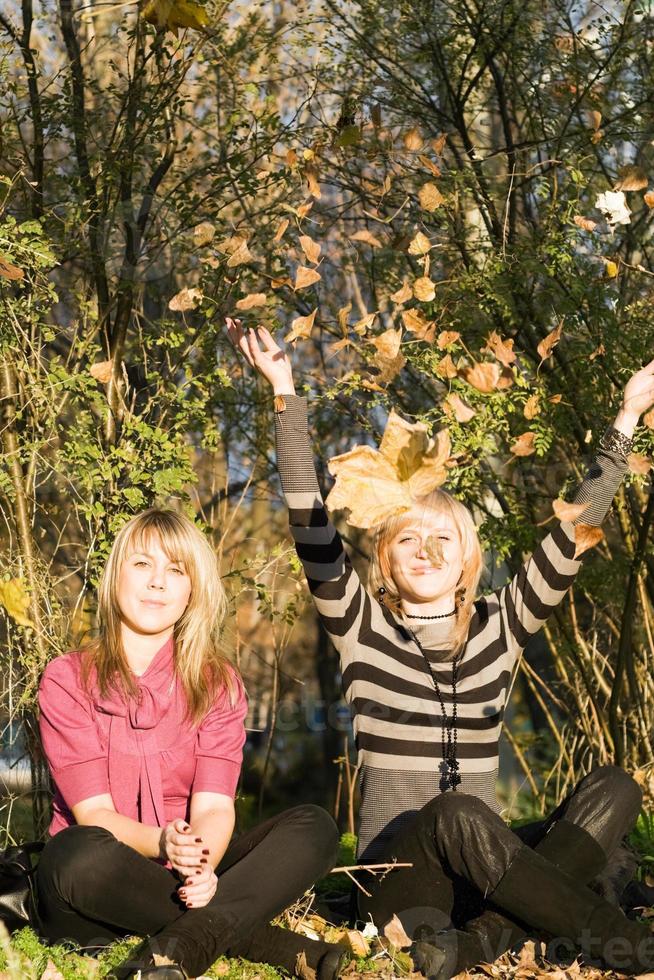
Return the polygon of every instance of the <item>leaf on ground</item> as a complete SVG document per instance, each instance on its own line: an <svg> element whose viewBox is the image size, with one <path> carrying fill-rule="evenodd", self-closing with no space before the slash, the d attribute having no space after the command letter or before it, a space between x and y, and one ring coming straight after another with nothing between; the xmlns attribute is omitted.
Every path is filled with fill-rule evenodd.
<svg viewBox="0 0 654 980"><path fill-rule="evenodd" d="M300 266L296 272L296 277L294 285L294 289L298 291L313 285L322 279L322 276L315 270L308 267Z"/></svg>
<svg viewBox="0 0 654 980"><path fill-rule="evenodd" d="M575 525L575 537L576 547L574 557L577 558L591 548L596 546L605 536L601 528L595 526L582 524Z"/></svg>
<svg viewBox="0 0 654 980"><path fill-rule="evenodd" d="M422 277L414 281L413 290L415 298L422 302L431 302L435 297L435 283L428 277Z"/></svg>
<svg viewBox="0 0 654 980"><path fill-rule="evenodd" d="M301 247L308 261L313 264L317 264L318 263L321 250L321 245L313 240L309 235L302 235L299 239Z"/></svg>
<svg viewBox="0 0 654 980"><path fill-rule="evenodd" d="M393 915L392 919L383 927L383 934L396 949L402 949L411 946L412 941L406 932L400 920L397 915Z"/></svg>
<svg viewBox="0 0 654 980"><path fill-rule="evenodd" d="M237 310L244 311L249 310L253 308L265 306L266 305L267 297L265 293L255 293L247 295L235 303L235 305Z"/></svg>
<svg viewBox="0 0 654 980"><path fill-rule="evenodd" d="M631 453L627 458L629 469L632 473L639 475L646 475L652 467L652 460L645 455L637 453Z"/></svg>
<svg viewBox="0 0 654 980"><path fill-rule="evenodd" d="M555 515L559 521L566 522L572 522L579 518L589 507L589 502L579 503L566 502L560 498L556 498L552 503L552 508Z"/></svg>
<svg viewBox="0 0 654 980"><path fill-rule="evenodd" d="M94 363L89 368L89 372L92 377L100 383L105 384L109 382L112 376L113 366L113 359Z"/></svg>
<svg viewBox="0 0 654 980"><path fill-rule="evenodd" d="M490 352L505 366L509 366L515 361L517 356L513 350L514 343L513 339L504 340L496 331L492 331L487 340L486 346L482 348L482 352Z"/></svg>
<svg viewBox="0 0 654 980"><path fill-rule="evenodd" d="M381 240L369 231L365 229L361 229L350 236L350 240L367 244L373 248L379 248L383 247Z"/></svg>
<svg viewBox="0 0 654 980"><path fill-rule="evenodd" d="M458 422L464 423L472 419L476 414L475 410L469 406L455 393L450 393L446 398L444 402L444 411L449 415L453 415Z"/></svg>
<svg viewBox="0 0 654 980"><path fill-rule="evenodd" d="M540 399L538 394L533 394L526 400L523 410L523 415L527 420L531 420L539 414L541 410L540 403Z"/></svg>
<svg viewBox="0 0 654 980"><path fill-rule="evenodd" d="M481 392L487 394L497 389L498 383L500 379L501 372L497 363L477 362L472 365L468 365L462 368L459 372L459 376L469 384Z"/></svg>
<svg viewBox="0 0 654 980"><path fill-rule="evenodd" d="M458 341L460 338L460 333L456 331L441 331L436 338L436 344L438 349L442 350Z"/></svg>
<svg viewBox="0 0 654 980"><path fill-rule="evenodd" d="M301 338L306 339L310 336L314 323L317 312L317 307L308 316L301 316L294 319L291 324L291 331L286 335L284 339L286 343L294 342Z"/></svg>
<svg viewBox="0 0 654 980"><path fill-rule="evenodd" d="M422 256L427 254L431 250L432 246L428 238L423 232L419 231L411 241L408 247L408 253L412 255Z"/></svg>
<svg viewBox="0 0 654 980"><path fill-rule="evenodd" d="M195 226L193 233L193 239L196 247L201 247L211 242L215 235L216 230L214 225L208 221L204 221Z"/></svg>
<svg viewBox="0 0 654 980"><path fill-rule="evenodd" d="M554 348L561 338L563 326L563 321L560 321L558 325L538 344L537 351L542 361L551 355Z"/></svg>
<svg viewBox="0 0 654 980"><path fill-rule="evenodd" d="M0 581L0 605L4 607L7 613L20 625L33 628L33 624L27 613L30 603L30 597L27 591L24 577L18 577L5 581Z"/></svg>
<svg viewBox="0 0 654 980"><path fill-rule="evenodd" d="M648 185L648 178L647 174L641 167L633 165L627 165L619 170L618 175L618 179L613 188L615 192L637 191L645 189Z"/></svg>
<svg viewBox="0 0 654 980"><path fill-rule="evenodd" d="M427 182L421 187L418 195L420 204L423 209L429 212L435 212L444 202L444 197L433 182Z"/></svg>
<svg viewBox="0 0 654 980"><path fill-rule="evenodd" d="M171 311L180 312L185 312L196 308L198 304L202 301L203 296L202 291L198 288L189 288L185 287L173 297L169 302L168 307Z"/></svg>
<svg viewBox="0 0 654 980"><path fill-rule="evenodd" d="M308 966L305 953L303 952L298 954L295 965L295 975L303 980L316 980L316 971Z"/></svg>
<svg viewBox="0 0 654 980"><path fill-rule="evenodd" d="M41 976L41 980L64 980L64 977L50 958L47 962L46 967Z"/></svg>
<svg viewBox="0 0 654 980"><path fill-rule="evenodd" d="M411 287L407 281L405 281L400 289L390 295L390 299L395 303L399 305L404 303L411 299L413 295L413 292Z"/></svg>
<svg viewBox="0 0 654 980"><path fill-rule="evenodd" d="M345 935L346 942L353 954L358 957L365 957L369 955L370 951L370 946L366 938L358 930L348 929Z"/></svg>
<svg viewBox="0 0 654 980"><path fill-rule="evenodd" d="M523 971L540 972L535 957L535 944L533 940L527 940L523 945L519 953L517 965L518 971Z"/></svg>
<svg viewBox="0 0 654 980"><path fill-rule="evenodd" d="M519 436L513 443L510 448L512 454L519 457L525 457L535 453L535 432L528 431Z"/></svg>
<svg viewBox="0 0 654 980"><path fill-rule="evenodd" d="M12 263L2 255L0 255L0 276L13 281L21 280L24 276L24 271L20 268Z"/></svg>

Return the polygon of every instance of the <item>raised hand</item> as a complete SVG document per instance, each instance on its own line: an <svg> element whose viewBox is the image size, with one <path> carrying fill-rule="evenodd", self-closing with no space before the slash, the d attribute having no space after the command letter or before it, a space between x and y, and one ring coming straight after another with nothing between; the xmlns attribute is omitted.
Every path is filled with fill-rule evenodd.
<svg viewBox="0 0 654 980"><path fill-rule="evenodd" d="M641 415L654 405L654 359L635 373L626 385L623 396L623 411L637 422Z"/></svg>
<svg viewBox="0 0 654 980"><path fill-rule="evenodd" d="M291 394L295 393L291 363L287 355L278 345L268 330L262 327L244 330L239 319L226 318L227 333L231 342L253 368L268 381L276 395Z"/></svg>

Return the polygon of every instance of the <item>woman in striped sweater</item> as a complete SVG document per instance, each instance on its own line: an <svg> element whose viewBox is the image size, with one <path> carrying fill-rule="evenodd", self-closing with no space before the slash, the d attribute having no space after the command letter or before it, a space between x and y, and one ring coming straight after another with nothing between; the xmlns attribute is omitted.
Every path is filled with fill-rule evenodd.
<svg viewBox="0 0 654 980"><path fill-rule="evenodd" d="M319 615L340 656L344 690L352 709L362 779L358 858L362 863L397 862L406 865L381 877L369 874L358 893L358 915L382 928L396 914L411 938L415 965L430 977L447 978L480 961L492 959L519 939L526 925L556 937L553 953L564 941L618 968L637 972L654 967L654 944L644 926L632 922L588 887L634 822L640 807L641 793L633 780L616 767L603 767L588 774L548 819L513 832L499 817L495 789L498 767L498 741L511 678L521 651L563 598L578 572L574 521L557 524L508 584L485 596L476 596L483 561L472 517L460 502L440 490L416 502L412 510L377 527L368 589L360 582L325 511L313 464L304 399L296 397L290 361L265 329L242 331L239 321L227 320L229 337L247 360L270 384L276 397L277 460L293 535ZM641 414L654 403L654 360L628 381L616 420L604 435L574 501L585 505L583 524L600 525L626 470L632 434Z"/></svg>

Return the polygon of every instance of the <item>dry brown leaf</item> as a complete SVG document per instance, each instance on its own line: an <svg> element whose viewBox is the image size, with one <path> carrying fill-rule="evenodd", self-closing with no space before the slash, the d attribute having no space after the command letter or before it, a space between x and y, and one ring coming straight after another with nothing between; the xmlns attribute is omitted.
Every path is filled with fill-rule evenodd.
<svg viewBox="0 0 654 980"><path fill-rule="evenodd" d="M373 325L379 311L375 311L364 316L354 323L353 328L354 331L362 337L368 329Z"/></svg>
<svg viewBox="0 0 654 980"><path fill-rule="evenodd" d="M289 226L290 222L289 218L283 218L279 224L272 242L279 242L285 233Z"/></svg>
<svg viewBox="0 0 654 980"><path fill-rule="evenodd" d="M94 379L103 384L105 384L109 382L112 376L113 368L113 359L95 363L89 367L89 372Z"/></svg>
<svg viewBox="0 0 654 980"><path fill-rule="evenodd" d="M425 234L419 231L411 241L408 247L408 253L412 255L416 255L420 256L428 253L432 247L432 246Z"/></svg>
<svg viewBox="0 0 654 980"><path fill-rule="evenodd" d="M402 333L401 329L390 328L370 340L371 344L376 348L377 353L381 358L391 361L395 359L399 353L401 342Z"/></svg>
<svg viewBox="0 0 654 980"><path fill-rule="evenodd" d="M314 171L307 170L306 176L308 188L310 193L314 198L319 200L322 196L320 186Z"/></svg>
<svg viewBox="0 0 654 980"><path fill-rule="evenodd" d="M561 338L563 326L563 321L562 321L537 345L537 351L542 361L543 360L550 356L554 348Z"/></svg>
<svg viewBox="0 0 654 980"><path fill-rule="evenodd" d="M252 293L254 294L249 294L237 301L235 305L237 310L244 311L249 310L253 308L265 306L267 299L266 293Z"/></svg>
<svg viewBox="0 0 654 980"><path fill-rule="evenodd" d="M590 232L596 229L597 223L591 219L578 215L574 216L574 223L583 230Z"/></svg>
<svg viewBox="0 0 654 980"><path fill-rule="evenodd" d="M369 245L374 248L379 248L383 247L381 241L369 231L365 229L361 229L350 236L350 240L364 243Z"/></svg>
<svg viewBox="0 0 654 980"><path fill-rule="evenodd" d="M518 958L517 967L518 971L523 971L540 972L535 957L536 952L534 940L527 940L521 948Z"/></svg>
<svg viewBox="0 0 654 980"><path fill-rule="evenodd" d="M432 301L435 297L435 283L428 277L421 277L414 282L413 287L414 297L421 302L427 302Z"/></svg>
<svg viewBox="0 0 654 980"><path fill-rule="evenodd" d="M598 527L578 523L575 527L575 537L576 547L574 557L578 558L585 552L591 548L596 546L604 537L603 531Z"/></svg>
<svg viewBox="0 0 654 980"><path fill-rule="evenodd" d="M294 969L295 975L303 980L316 980L316 971L310 967L308 965L305 952L301 952L297 956Z"/></svg>
<svg viewBox="0 0 654 980"><path fill-rule="evenodd" d="M283 395L275 395L273 400L274 402L274 411L278 413L286 411L286 401Z"/></svg>
<svg viewBox="0 0 654 980"><path fill-rule="evenodd" d="M243 241L235 251L229 257L226 264L228 268L234 268L240 265L253 261L253 257L249 250L247 242Z"/></svg>
<svg viewBox="0 0 654 980"><path fill-rule="evenodd" d="M562 397L564 397L560 394L554 394L547 399L550 403L555 405L560 403L562 401Z"/></svg>
<svg viewBox="0 0 654 980"><path fill-rule="evenodd" d="M313 206L314 201L309 201L297 207L296 212L297 216L301 219L305 217L311 210Z"/></svg>
<svg viewBox="0 0 654 980"><path fill-rule="evenodd" d="M405 132L402 137L402 141L405 148L406 149L411 152L416 152L422 149L423 141L420 131L417 127L413 127L413 128Z"/></svg>
<svg viewBox="0 0 654 980"><path fill-rule="evenodd" d="M351 346L352 342L349 338L346 337L329 345L328 350L329 356L332 356L349 346Z"/></svg>
<svg viewBox="0 0 654 980"><path fill-rule="evenodd" d="M286 335L284 339L286 343L294 342L301 338L305 339L309 337L313 328L317 311L317 307L308 316L301 316L294 319L291 324L291 331Z"/></svg>
<svg viewBox="0 0 654 980"><path fill-rule="evenodd" d="M645 426L651 429L654 429L654 408L649 411L643 415L642 421Z"/></svg>
<svg viewBox="0 0 654 980"><path fill-rule="evenodd" d="M470 366L465 366L459 372L459 376L469 384L481 392L487 394L497 389L498 383L500 379L501 372L498 363L481 362L477 362Z"/></svg>
<svg viewBox="0 0 654 980"><path fill-rule="evenodd" d="M446 143L447 137L445 133L439 135L436 139L432 140L431 144L434 151L438 156L441 156Z"/></svg>
<svg viewBox="0 0 654 980"><path fill-rule="evenodd" d="M456 420L461 423L465 423L474 417L476 412L469 406L455 393L451 393L445 398L444 405L444 411L449 415L453 414Z"/></svg>
<svg viewBox="0 0 654 980"><path fill-rule="evenodd" d="M401 288L392 294L391 293L390 299L395 303L399 305L404 303L411 299L413 295L413 292L411 287L407 281L405 281Z"/></svg>
<svg viewBox="0 0 654 980"><path fill-rule="evenodd" d="M433 335L435 328L435 322L427 320L420 310L413 309L403 310L401 316L404 327L415 334L418 339L430 341L433 339Z"/></svg>
<svg viewBox="0 0 654 980"><path fill-rule="evenodd" d="M538 394L534 394L529 397L526 402L523 409L523 414L526 419L530 420L537 416L541 412L540 403L540 399Z"/></svg>
<svg viewBox="0 0 654 980"><path fill-rule="evenodd" d="M318 263L321 250L321 245L313 240L309 235L302 235L299 239L301 247L308 261L313 264L317 264Z"/></svg>
<svg viewBox="0 0 654 980"><path fill-rule="evenodd" d="M419 157L419 161L421 162L423 166L431 172L433 176L437 177L441 177L441 170L438 165L425 155L421 154Z"/></svg>
<svg viewBox="0 0 654 980"><path fill-rule="evenodd" d="M208 221L204 221L195 226L193 233L194 244L198 247L202 247L212 241L215 235L216 230L214 225Z"/></svg>
<svg viewBox="0 0 654 980"><path fill-rule="evenodd" d="M560 498L556 498L552 503L552 508L555 515L560 522L571 522L576 520L589 508L589 502L581 503L577 504L564 501Z"/></svg>
<svg viewBox="0 0 654 980"><path fill-rule="evenodd" d="M486 347L481 350L492 353L503 365L508 367L515 361L517 356L513 350L514 343L513 339L504 340L495 330L488 336Z"/></svg>
<svg viewBox="0 0 654 980"><path fill-rule="evenodd" d="M396 949L406 948L412 945L412 941L407 934L400 920L397 915L393 915L392 919L383 927L383 934Z"/></svg>
<svg viewBox="0 0 654 980"><path fill-rule="evenodd" d="M349 929L345 931L345 939L348 946L353 954L358 957L365 957L369 955L370 951L370 947L367 939L357 930Z"/></svg>
<svg viewBox="0 0 654 980"><path fill-rule="evenodd" d="M322 276L314 269L307 267L300 266L296 272L296 277L294 285L294 289L298 291L313 285L322 279Z"/></svg>
<svg viewBox="0 0 654 980"><path fill-rule="evenodd" d="M606 353L606 349L604 344L600 343L598 347L589 355L589 359L592 363L597 357L602 356Z"/></svg>
<svg viewBox="0 0 654 980"><path fill-rule="evenodd" d="M639 475L644 475L648 473L652 467L652 460L648 457L642 454L636 453L630 453L627 458L629 469L632 473Z"/></svg>
<svg viewBox="0 0 654 980"><path fill-rule="evenodd" d="M339 309L337 315L338 322L341 329L345 335L348 331L348 316L352 309L352 304L348 303L347 305Z"/></svg>
<svg viewBox="0 0 654 980"><path fill-rule="evenodd" d="M528 431L519 436L513 443L510 448L512 454L519 457L525 457L535 453L535 432Z"/></svg>
<svg viewBox="0 0 654 980"><path fill-rule="evenodd" d="M444 202L444 198L434 183L428 182L423 185L419 192L419 201L422 208L429 212L433 212L439 208Z"/></svg>
<svg viewBox="0 0 654 980"><path fill-rule="evenodd" d="M287 286L293 289L293 284L291 280L287 277L282 277L280 278L272 278L270 284L272 289L277 290L283 287Z"/></svg>
<svg viewBox="0 0 654 980"><path fill-rule="evenodd" d="M458 376L458 369L453 360L450 354L446 354L439 362L435 369L437 375L442 378L450 380Z"/></svg>
<svg viewBox="0 0 654 980"><path fill-rule="evenodd" d="M613 188L614 191L621 191L625 192L643 190L648 186L648 177L645 171L640 167L633 165L629 165L620 169L618 173L618 179Z"/></svg>
<svg viewBox="0 0 654 980"><path fill-rule="evenodd" d="M298 156L296 149L289 149L286 153L285 157L285 161L288 167L292 167L296 165Z"/></svg>
<svg viewBox="0 0 654 980"><path fill-rule="evenodd" d="M45 970L41 975L41 980L64 980L64 976L58 969L52 960L48 959Z"/></svg>
<svg viewBox="0 0 654 980"><path fill-rule="evenodd" d="M454 343L460 339L460 333L456 331L441 331L436 338L436 344L438 349L442 350Z"/></svg>
<svg viewBox="0 0 654 980"><path fill-rule="evenodd" d="M0 255L0 276L13 281L24 279L24 271L20 268L12 263L2 255Z"/></svg>
<svg viewBox="0 0 654 980"><path fill-rule="evenodd" d="M588 115L591 127L594 131L598 131L601 125L602 118L602 114L597 110L591 110Z"/></svg>
<svg viewBox="0 0 654 980"><path fill-rule="evenodd" d="M654 191L647 191L643 196L644 201L649 208L654 208Z"/></svg>
<svg viewBox="0 0 654 980"><path fill-rule="evenodd" d="M202 301L203 295L201 290L197 288L187 288L185 287L169 301L168 307L171 311L180 312L188 311L196 308L198 304Z"/></svg>
<svg viewBox="0 0 654 980"><path fill-rule="evenodd" d="M503 367L500 377L497 384L497 390L500 391L510 388L514 383L515 379L512 370L507 367Z"/></svg>

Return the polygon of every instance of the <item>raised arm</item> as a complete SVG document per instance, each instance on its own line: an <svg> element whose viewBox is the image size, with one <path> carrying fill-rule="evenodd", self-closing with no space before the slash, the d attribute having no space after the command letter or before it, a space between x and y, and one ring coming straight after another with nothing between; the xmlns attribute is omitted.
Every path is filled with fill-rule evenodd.
<svg viewBox="0 0 654 980"><path fill-rule="evenodd" d="M238 320L227 319L227 326L230 339L252 367L268 381L275 397L275 429L278 467L283 490L289 509L290 528L319 615L345 666L353 654L352 634L360 619L364 601L364 589L343 547L341 538L327 515L317 479L308 432L306 399L296 396L290 361L266 329L243 331Z"/></svg>
<svg viewBox="0 0 654 980"><path fill-rule="evenodd" d="M514 648L520 650L543 624L571 586L582 563L580 558L575 558L575 524L598 526L603 522L627 468L627 457L631 449L631 437L642 413L648 410L654 400L654 360L632 376L625 389L622 404L614 422L604 433L586 474L572 501L588 505L582 514L573 522L561 522L546 536L508 584L497 591Z"/></svg>

